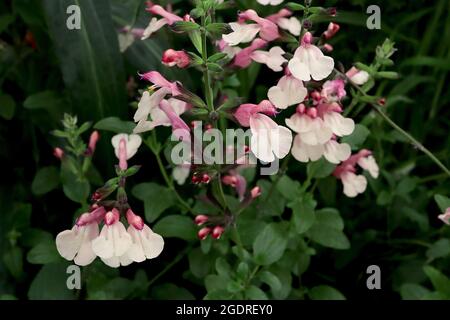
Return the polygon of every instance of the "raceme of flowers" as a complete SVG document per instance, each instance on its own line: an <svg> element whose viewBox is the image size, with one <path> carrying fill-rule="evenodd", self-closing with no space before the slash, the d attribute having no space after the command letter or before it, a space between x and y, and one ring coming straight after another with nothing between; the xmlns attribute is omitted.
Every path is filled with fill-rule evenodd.
<svg viewBox="0 0 450 320"><path fill-rule="evenodd" d="M92 197L94 201L89 210L81 215L76 221L72 229L60 232L56 238L57 249L62 257L84 267L93 262L97 256L107 265L114 268L128 265L134 262L142 262L146 260L155 258L163 251L164 241L162 237L154 232L146 225L141 217L135 214L126 202L122 189L125 182L125 175L117 179L113 179L96 191ZM112 138L112 145L119 160L118 169L125 174L128 168L127 161L135 155L142 141L139 135L118 134ZM105 201L106 197L119 187L117 201ZM121 219L121 218L129 224L127 229Z"/></svg>

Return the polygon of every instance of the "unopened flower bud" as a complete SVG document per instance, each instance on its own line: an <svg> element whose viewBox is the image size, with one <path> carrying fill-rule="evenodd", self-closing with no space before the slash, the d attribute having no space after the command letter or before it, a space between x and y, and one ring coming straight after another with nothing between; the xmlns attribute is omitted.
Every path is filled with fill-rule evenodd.
<svg viewBox="0 0 450 320"><path fill-rule="evenodd" d="M194 220L197 225L199 226L205 223L209 220L209 217L206 215L197 215Z"/></svg>
<svg viewBox="0 0 450 320"><path fill-rule="evenodd" d="M205 227L201 229L200 229L197 234L199 239L202 240L206 239L206 238L211 231L211 228Z"/></svg>
<svg viewBox="0 0 450 320"><path fill-rule="evenodd" d="M144 222L142 218L134 213L131 209L128 209L126 214L127 222L131 225L136 229L138 230L142 230L144 226Z"/></svg>
<svg viewBox="0 0 450 320"><path fill-rule="evenodd" d="M337 11L336 7L331 7L326 9L326 14L332 16L332 17L336 16L337 12Z"/></svg>
<svg viewBox="0 0 450 320"><path fill-rule="evenodd" d="M203 174L202 179L202 183L206 183L206 184L210 182L211 179L209 175L207 174Z"/></svg>
<svg viewBox="0 0 450 320"><path fill-rule="evenodd" d="M191 182L195 184L197 184L201 182L201 178L197 177L199 176L193 175L191 179Z"/></svg>
<svg viewBox="0 0 450 320"><path fill-rule="evenodd" d="M98 201L102 199L102 194L100 192L96 191L92 194L91 199L93 201Z"/></svg>
<svg viewBox="0 0 450 320"><path fill-rule="evenodd" d="M385 106L386 102L386 100L383 96L383 98L381 98L378 100L378 104L382 106Z"/></svg>
<svg viewBox="0 0 450 320"><path fill-rule="evenodd" d="M180 68L184 68L188 67L190 63L190 59L188 54L182 50L178 51L171 49L167 49L163 54L162 59L162 63L167 66L172 67L176 65L176 66Z"/></svg>
<svg viewBox="0 0 450 320"><path fill-rule="evenodd" d="M334 50L333 46L329 44L325 44L324 43L323 48L325 51L330 52Z"/></svg>
<svg viewBox="0 0 450 320"><path fill-rule="evenodd" d="M252 188L250 192L252 199L254 199L260 196L261 194L261 188L258 186L254 186L256 187Z"/></svg>
<svg viewBox="0 0 450 320"><path fill-rule="evenodd" d="M330 22L327 29L323 34L323 35L326 39L330 39L331 38L339 31L340 27L338 24L331 22Z"/></svg>
<svg viewBox="0 0 450 320"><path fill-rule="evenodd" d="M106 225L111 225L119 221L120 217L119 211L115 208L113 210L106 213L104 219Z"/></svg>
<svg viewBox="0 0 450 320"><path fill-rule="evenodd" d="M91 155L95 152L96 146L98 141L100 137L99 132L95 130L91 133L88 146L88 154Z"/></svg>
<svg viewBox="0 0 450 320"><path fill-rule="evenodd" d="M64 151L61 148L57 147L56 147L53 152L53 155L57 158L61 160L62 159L64 155Z"/></svg>
<svg viewBox="0 0 450 320"><path fill-rule="evenodd" d="M316 118L317 116L317 109L314 107L310 107L312 108L308 108L308 110L306 112L307 115L313 118Z"/></svg>
<svg viewBox="0 0 450 320"><path fill-rule="evenodd" d="M212 232L212 237L215 239L220 239L220 238L224 231L224 228L221 226L218 226L214 227L214 228Z"/></svg>
<svg viewBox="0 0 450 320"><path fill-rule="evenodd" d="M303 23L302 27L307 30L310 30L311 29L313 24L312 23L310 20L305 19L303 22Z"/></svg>

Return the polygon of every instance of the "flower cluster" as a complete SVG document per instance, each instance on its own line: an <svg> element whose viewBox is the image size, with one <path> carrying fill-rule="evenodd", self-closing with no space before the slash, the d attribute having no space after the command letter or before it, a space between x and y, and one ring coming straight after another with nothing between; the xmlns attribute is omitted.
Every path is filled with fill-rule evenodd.
<svg viewBox="0 0 450 320"><path fill-rule="evenodd" d="M119 162L117 167L118 177L110 180L93 194L92 198L94 202L90 207L89 211L82 214L76 221L72 229L63 231L57 235L56 240L57 250L63 258L74 261L77 265L85 266L93 262L97 256L106 264L111 267L125 266L135 262L140 262L157 257L163 251L164 241L162 237L154 232L144 223L143 219L134 213L128 204L124 186L127 177L137 172L137 166L128 168L128 160L135 155L142 141L138 135L118 134L112 138L112 144ZM117 200L113 201L105 200L108 196L117 190ZM128 224L127 229L121 221L123 215Z"/></svg>

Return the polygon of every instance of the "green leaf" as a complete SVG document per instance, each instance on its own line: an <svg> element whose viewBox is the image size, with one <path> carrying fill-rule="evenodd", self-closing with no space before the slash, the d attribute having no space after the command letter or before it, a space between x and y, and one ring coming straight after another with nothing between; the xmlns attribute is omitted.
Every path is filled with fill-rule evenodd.
<svg viewBox="0 0 450 320"><path fill-rule="evenodd" d="M189 21L177 21L171 25L171 28L176 32L185 32L197 30L201 27L197 23Z"/></svg>
<svg viewBox="0 0 450 320"><path fill-rule="evenodd" d="M294 200L300 197L300 184L299 182L292 179L286 175L283 175L279 180L276 186L277 189L283 197L284 197L288 200Z"/></svg>
<svg viewBox="0 0 450 320"><path fill-rule="evenodd" d="M441 212L445 212L450 206L450 198L447 197L439 194L435 194L434 197L435 200L441 211Z"/></svg>
<svg viewBox="0 0 450 320"><path fill-rule="evenodd" d="M224 34L228 33L232 31L230 26L226 23L212 23L208 25L207 24L206 29L207 31L213 33L220 34Z"/></svg>
<svg viewBox="0 0 450 320"><path fill-rule="evenodd" d="M55 264L48 264L43 266L32 282L28 292L28 298L31 300L69 300L74 299L74 291L67 288L67 279L70 275L66 273L66 269L69 263L59 263Z"/></svg>
<svg viewBox="0 0 450 320"><path fill-rule="evenodd" d="M232 273L231 268L227 261L222 257L218 257L220 258L217 258L215 264L216 270L219 275L223 277L230 277L231 273Z"/></svg>
<svg viewBox="0 0 450 320"><path fill-rule="evenodd" d="M23 256L22 249L18 247L13 247L3 253L3 260L4 264L14 278L19 279L21 276L23 272Z"/></svg>
<svg viewBox="0 0 450 320"><path fill-rule="evenodd" d="M355 129L351 135L343 137L341 140L342 143L346 143L350 145L352 149L353 150L357 150L361 148L363 144L366 140L370 133L369 129L363 125L359 124L356 124Z"/></svg>
<svg viewBox="0 0 450 320"><path fill-rule="evenodd" d="M380 71L379 73L378 71L376 75L381 78L389 79L393 79L394 80L399 78L399 74L397 72L389 71Z"/></svg>
<svg viewBox="0 0 450 320"><path fill-rule="evenodd" d="M151 292L152 298L158 300L195 300L195 298L192 293L191 293L186 289L178 286L172 283L167 283L152 287Z"/></svg>
<svg viewBox="0 0 450 320"><path fill-rule="evenodd" d="M450 240L445 238L437 241L426 251L426 255L428 259L433 260L437 258L447 257L450 253Z"/></svg>
<svg viewBox="0 0 450 320"><path fill-rule="evenodd" d="M202 43L201 32L197 30L195 30L188 33L190 39L197 51L201 54L202 54Z"/></svg>
<svg viewBox="0 0 450 320"><path fill-rule="evenodd" d="M86 179L82 179L73 174L64 161L61 168L61 181L63 185L63 190L66 196L73 201L83 204L87 201L90 191L90 184Z"/></svg>
<svg viewBox="0 0 450 320"><path fill-rule="evenodd" d="M437 269L431 266L425 266L423 269L425 273L432 283L434 288L442 294L446 296L448 298L450 298L450 279L449 279Z"/></svg>
<svg viewBox="0 0 450 320"><path fill-rule="evenodd" d="M268 271L263 271L258 274L259 279L263 282L270 286L273 291L278 291L281 289L282 285L280 281L277 276L272 273Z"/></svg>
<svg viewBox="0 0 450 320"><path fill-rule="evenodd" d="M263 230L258 236L253 244L254 258L256 263L262 265L269 265L279 260L283 254L287 244L287 239L284 228L279 224L273 223L266 226Z"/></svg>
<svg viewBox="0 0 450 320"><path fill-rule="evenodd" d="M55 106L60 106L63 102L61 95L53 91L44 91L32 95L27 97L23 104L26 109L48 109L55 108Z"/></svg>
<svg viewBox="0 0 450 320"><path fill-rule="evenodd" d="M290 203L288 206L292 209L293 213L292 218L292 222L294 226L297 233L300 234L304 233L310 229L313 225L315 221L316 217L315 216L314 209L317 203L310 194L306 194L306 195Z"/></svg>
<svg viewBox="0 0 450 320"><path fill-rule="evenodd" d="M15 108L16 105L14 100L10 95L6 94L0 94L0 116L7 120L11 120L14 116ZM0 20L1 22L1 18L0 16Z"/></svg>
<svg viewBox="0 0 450 320"><path fill-rule="evenodd" d="M401 296L403 300L421 300L425 298L426 296L430 294L430 291L426 288L418 284L410 283L406 283L401 285L400 292Z"/></svg>
<svg viewBox="0 0 450 320"><path fill-rule="evenodd" d="M323 158L322 158L317 161L309 163L307 166L307 171L308 177L313 178L324 178L330 175L334 170L336 166L336 165L329 162Z"/></svg>
<svg viewBox="0 0 450 320"><path fill-rule="evenodd" d="M325 285L320 285L314 287L308 291L308 296L313 300L346 300L345 296L333 287Z"/></svg>
<svg viewBox="0 0 450 320"><path fill-rule="evenodd" d="M305 6L294 2L289 2L288 4L287 2L287 7L292 10L294 11L298 11L303 10L306 8Z"/></svg>
<svg viewBox="0 0 450 320"><path fill-rule="evenodd" d="M136 125L136 124L130 121L124 121L116 117L107 117L97 122L94 126L95 129L102 130L111 131L115 133L124 133L131 134Z"/></svg>
<svg viewBox="0 0 450 320"><path fill-rule="evenodd" d="M13 22L14 22L15 18L12 14L3 14L1 15L0 16L0 33L1 33L6 29L7 29L9 25Z"/></svg>
<svg viewBox="0 0 450 320"><path fill-rule="evenodd" d="M321 209L316 214L316 221L313 226L309 230L307 235L311 240L320 244L326 247L329 247L337 249L347 249L350 247L350 243L343 231L344 225L343 221L339 214L336 210L332 209Z"/></svg>
<svg viewBox="0 0 450 320"><path fill-rule="evenodd" d="M53 239L50 241L40 242L29 251L27 255L27 261L32 264L46 264L56 262L61 259L57 251L55 243Z"/></svg>
<svg viewBox="0 0 450 320"><path fill-rule="evenodd" d="M196 239L197 229L192 219L186 216L176 215L171 215L163 218L157 222L153 229L157 233L164 237L173 237L183 239L187 241L194 240Z"/></svg>
<svg viewBox="0 0 450 320"><path fill-rule="evenodd" d="M219 52L214 54L208 58L208 62L217 62L221 60L226 58L228 55L225 53Z"/></svg>
<svg viewBox="0 0 450 320"><path fill-rule="evenodd" d="M72 104L81 120L90 120L97 121L107 116L126 116L126 104L125 75L123 65L123 60L120 53L117 34L112 19L109 0L60 0L57 4L52 0L44 0L43 5L50 35L53 40L53 46L59 61L64 81L70 95ZM81 28L72 30L66 27L66 21L68 17L66 10L72 4L78 5L81 11Z"/></svg>
<svg viewBox="0 0 450 320"><path fill-rule="evenodd" d="M194 248L189 252L188 257L189 265L189 269L194 276L198 278L203 279L207 275L208 275L213 267L214 262L213 258L211 258L207 255L202 252L201 248Z"/></svg>
<svg viewBox="0 0 450 320"><path fill-rule="evenodd" d="M59 175L59 171L56 167L50 166L48 167L44 167L40 169L36 174L33 180L31 187L33 194L38 195L42 195L47 193L51 191L59 186L60 179Z"/></svg>
<svg viewBox="0 0 450 320"><path fill-rule="evenodd" d="M132 190L132 194L138 199L144 202L145 214L146 220L150 222L154 222L164 211L174 205L176 199L171 190L165 187L159 185L155 183L142 183L135 186Z"/></svg>
<svg viewBox="0 0 450 320"><path fill-rule="evenodd" d="M246 298L252 300L268 300L268 298L266 294L259 288L253 285L252 285L246 289L245 294Z"/></svg>

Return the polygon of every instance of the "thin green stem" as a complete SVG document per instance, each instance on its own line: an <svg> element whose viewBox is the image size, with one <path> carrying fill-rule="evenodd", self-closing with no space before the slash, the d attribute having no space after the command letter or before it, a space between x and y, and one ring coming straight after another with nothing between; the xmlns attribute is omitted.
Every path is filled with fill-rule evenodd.
<svg viewBox="0 0 450 320"><path fill-rule="evenodd" d="M373 103L368 103L388 124L410 141L415 147L421 151L426 155L437 165L450 177L450 170L430 151L411 135L394 122L379 106ZM351 85L359 92L365 96L369 96L359 86L355 84L344 74L339 71L340 70L335 69L335 72L346 78Z"/></svg>
<svg viewBox="0 0 450 320"><path fill-rule="evenodd" d="M147 287L149 287L155 282L172 268L191 250L192 246L190 245L189 245L181 252L176 256L174 260L173 260L160 272L148 282Z"/></svg>
<svg viewBox="0 0 450 320"><path fill-rule="evenodd" d="M204 67L203 74L205 89L204 87L206 102L207 102L207 106L210 111L214 111L213 99L213 95L211 85L209 72L207 64L208 59L207 42L207 36L205 26L205 17L202 17L201 21L202 25L202 32L201 30L202 36L202 58L204 62Z"/></svg>

